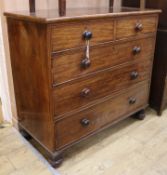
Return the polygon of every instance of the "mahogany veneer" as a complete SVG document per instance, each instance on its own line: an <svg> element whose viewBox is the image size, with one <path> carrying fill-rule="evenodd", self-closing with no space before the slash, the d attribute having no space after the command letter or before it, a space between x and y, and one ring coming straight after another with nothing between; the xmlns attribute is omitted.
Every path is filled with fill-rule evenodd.
<svg viewBox="0 0 167 175"><path fill-rule="evenodd" d="M150 106L156 110L158 115L160 116L167 105L167 80L166 82L167 76L167 28L167 24L166 20L167 16L167 4L166 0L147 0L146 3L146 7L151 8L157 8L162 9L162 13L160 14L160 18L158 26L158 30L156 44L155 56L153 69L153 73L151 86L150 101ZM138 0L125 0L123 3L124 5L132 7L136 7L140 5Z"/></svg>
<svg viewBox="0 0 167 175"><path fill-rule="evenodd" d="M148 106L148 102L156 33L157 27L159 10L144 10L123 8L115 13L112 9L103 9L95 9L67 10L65 16L60 17L58 11L38 11L32 14L28 12L6 13L7 19L13 76L18 114L18 118L13 120L19 124L20 130L34 138L42 148L54 167L62 162L62 152L72 145L133 114L137 114L137 118L144 119L144 109Z"/></svg>

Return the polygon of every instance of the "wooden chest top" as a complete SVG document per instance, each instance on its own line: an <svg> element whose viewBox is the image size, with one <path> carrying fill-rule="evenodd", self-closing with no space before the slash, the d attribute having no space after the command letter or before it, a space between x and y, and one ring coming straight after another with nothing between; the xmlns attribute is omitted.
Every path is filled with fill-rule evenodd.
<svg viewBox="0 0 167 175"><path fill-rule="evenodd" d="M160 13L161 11L162 10L141 9L137 8L121 7L123 8L116 9L116 10L112 8L81 8L67 9L66 11L66 15L62 16L60 15L58 10L39 10L34 13L30 13L29 11L5 12L5 15L9 17L20 19L45 23L51 23L61 21L68 21L73 20L88 19L109 17L113 17L126 16L130 15L130 16L142 14L151 14Z"/></svg>

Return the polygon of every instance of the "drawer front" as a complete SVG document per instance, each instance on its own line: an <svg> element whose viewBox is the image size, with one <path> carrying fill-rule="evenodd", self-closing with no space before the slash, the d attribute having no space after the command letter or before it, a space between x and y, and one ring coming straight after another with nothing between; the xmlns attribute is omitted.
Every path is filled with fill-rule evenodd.
<svg viewBox="0 0 167 175"><path fill-rule="evenodd" d="M58 116L75 109L83 106L87 106L93 103L94 103L94 101L109 95L111 95L117 91L127 88L132 85L136 83L150 78L150 76L152 61L148 60L145 60L141 63L137 63L126 66L112 70L105 71L94 76L80 80L74 83L69 83L56 87L54 91L53 90L54 104L54 111L55 116Z"/></svg>
<svg viewBox="0 0 167 175"><path fill-rule="evenodd" d="M70 51L65 54L56 54L52 61L53 74L53 82L55 85L61 83L92 73L101 70L127 62L137 60L141 60L141 61L146 58L151 59L153 55L154 52L155 38L145 38L147 39L142 39L128 42L114 45L110 44L105 44L100 46L92 47L90 51L90 55L91 65L88 67L82 66L82 62L85 58L85 52L84 50L80 50L71 52ZM135 50L138 49L140 50Z"/></svg>
<svg viewBox="0 0 167 175"><path fill-rule="evenodd" d="M52 51L57 51L71 48L80 47L85 45L85 40L83 37L83 33L86 31L88 31L92 33L92 38L90 42L90 44L95 44L99 43L113 40L114 34L114 23L112 19L99 19L97 20L86 20L88 21L62 23L52 26L51 38L52 46Z"/></svg>
<svg viewBox="0 0 167 175"><path fill-rule="evenodd" d="M140 16L136 17L130 17L132 18L127 17L121 18L117 21L116 30L116 39L120 39L129 37L136 36L143 34L151 33L156 32L157 26L157 16Z"/></svg>
<svg viewBox="0 0 167 175"><path fill-rule="evenodd" d="M138 109L143 107L143 106L147 105L148 101L149 89L149 84L150 83L146 82L144 84L135 86L124 93L116 96L102 103L96 105L86 110L69 117L56 123L55 130L56 128L57 147L58 149L66 145L76 141L83 137L88 135L95 131L116 120L117 120L125 115L127 115Z"/></svg>

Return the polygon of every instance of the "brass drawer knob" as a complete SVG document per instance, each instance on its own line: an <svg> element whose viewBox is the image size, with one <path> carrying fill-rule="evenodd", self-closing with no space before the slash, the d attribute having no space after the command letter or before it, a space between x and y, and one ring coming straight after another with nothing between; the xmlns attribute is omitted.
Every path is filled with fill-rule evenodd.
<svg viewBox="0 0 167 175"><path fill-rule="evenodd" d="M141 47L135 46L133 49L133 54L135 55L140 53L141 51Z"/></svg>
<svg viewBox="0 0 167 175"><path fill-rule="evenodd" d="M138 78L139 74L137 71L133 71L133 73L132 71L130 75L131 79L132 80L136 80L134 79Z"/></svg>
<svg viewBox="0 0 167 175"><path fill-rule="evenodd" d="M141 23L137 23L135 27L135 30L138 32L143 30L143 24Z"/></svg>
<svg viewBox="0 0 167 175"><path fill-rule="evenodd" d="M83 34L83 38L86 40L90 40L91 39L93 35L92 32L88 31L85 31Z"/></svg>
<svg viewBox="0 0 167 175"><path fill-rule="evenodd" d="M82 60L81 63L81 67L85 69L90 67L91 63L90 59L86 58Z"/></svg>
<svg viewBox="0 0 167 175"><path fill-rule="evenodd" d="M136 103L136 98L130 98L129 100L129 104L132 105Z"/></svg>
<svg viewBox="0 0 167 175"><path fill-rule="evenodd" d="M84 88L81 93L82 98L83 97L87 97L90 93L90 89L88 88Z"/></svg>
<svg viewBox="0 0 167 175"><path fill-rule="evenodd" d="M90 120L89 120L85 118L86 119L82 119L81 122L80 122L83 127L85 127L89 126L90 122Z"/></svg>

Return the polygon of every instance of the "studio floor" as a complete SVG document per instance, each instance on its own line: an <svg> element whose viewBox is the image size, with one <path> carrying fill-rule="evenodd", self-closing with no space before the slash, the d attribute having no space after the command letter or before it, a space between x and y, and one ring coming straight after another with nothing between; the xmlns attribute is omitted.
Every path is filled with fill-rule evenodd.
<svg viewBox="0 0 167 175"><path fill-rule="evenodd" d="M84 141L72 148L66 153L64 162L60 168L54 170L40 154L25 140L19 134L12 126L6 126L0 129L0 175L167 175L167 109L161 118L157 117L155 112L148 108L146 119L142 121L134 120L136 119L129 118L114 126Z"/></svg>

